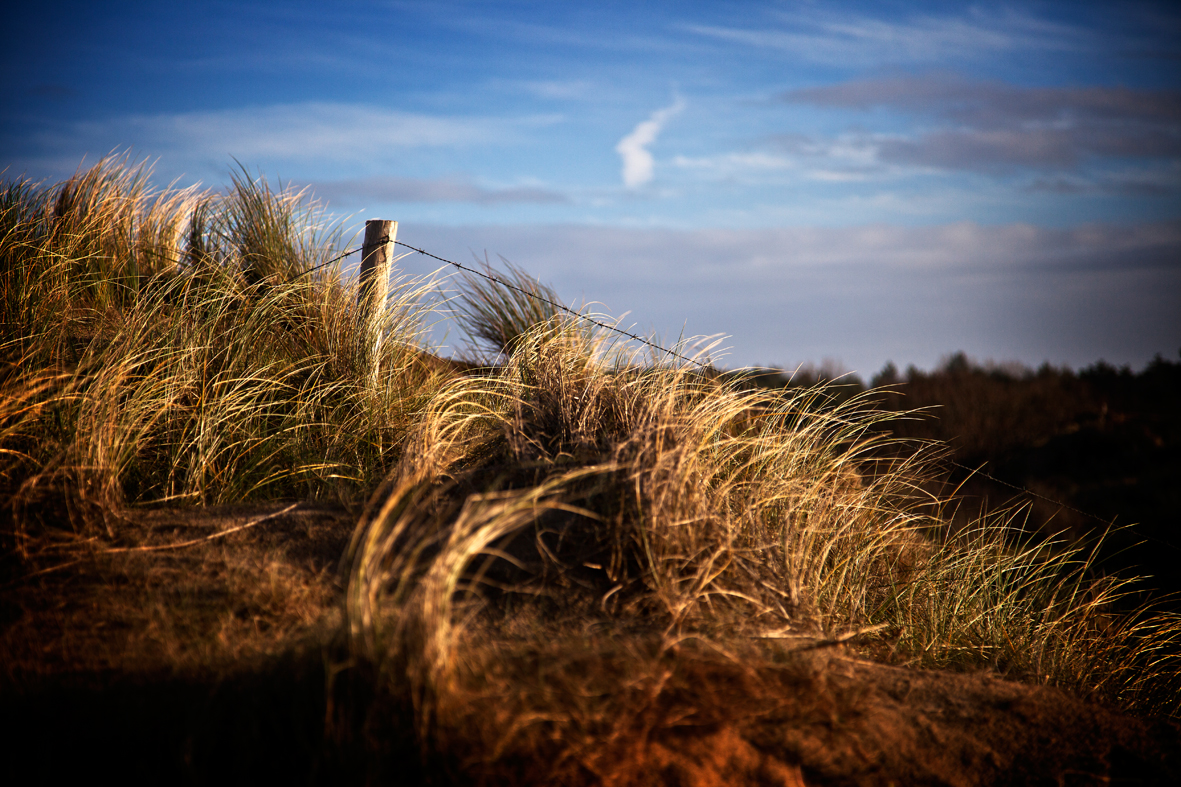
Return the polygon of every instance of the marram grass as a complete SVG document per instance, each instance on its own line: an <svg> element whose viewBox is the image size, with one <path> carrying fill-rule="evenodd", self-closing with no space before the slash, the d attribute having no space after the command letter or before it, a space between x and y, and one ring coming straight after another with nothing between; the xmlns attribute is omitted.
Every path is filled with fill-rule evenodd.
<svg viewBox="0 0 1181 787"><path fill-rule="evenodd" d="M1074 689L1145 712L1178 713L1180 621L1145 609L1127 615L1114 603L1133 588L1096 572L1087 552L1008 538L1016 517L995 513L954 534L925 483L936 466L936 449L899 443L886 437L886 414L869 398L833 399L824 388L751 391L708 369L670 366L611 341L611 333L483 279L461 283L460 320L503 361L463 375L431 354L423 335L427 282L397 280L382 315L379 357L356 315L357 289L336 264L310 272L346 249L309 197L238 172L225 194L151 188L146 169L112 157L54 187L10 182L0 192L0 492L15 524L4 547L25 554L73 534L118 536L119 512L134 505L230 503L256 499L369 498L341 564L346 580L344 623L354 656L378 667L390 690L410 697L423 730L456 731L465 723L469 697L512 693L486 666L504 655L581 639L590 653L634 641L658 654L690 643L733 658L791 659L794 652L847 640L863 656L934 668L990 668L1018 678ZM521 271L509 276L521 289L555 297Z"/></svg>
<svg viewBox="0 0 1181 787"><path fill-rule="evenodd" d="M737 654L755 647L772 660L827 642L853 640L868 655L927 668L997 669L1005 675L1074 689L1149 712L1177 713L1179 620L1143 612L1123 617L1112 612L1125 583L1096 576L1085 556L1055 544L1017 547L1007 535L1013 517L993 516L952 537L920 482L929 468L921 453L897 454L879 427L884 417L866 399L819 407L820 390L753 394L691 369L657 369L571 339L571 332L547 323L524 335L507 365L488 375L452 380L432 399L399 462L359 523L349 554L348 618L355 649L411 687L422 725L461 725L472 697L516 691L511 685L489 686L485 666L503 642L550 638L555 620L609 632L650 631L660 651L691 640Z"/></svg>
<svg viewBox="0 0 1181 787"><path fill-rule="evenodd" d="M372 487L396 456L400 436L439 373L423 356L418 296L425 282L396 281L378 327L385 335L378 358L372 356L373 341L358 329L355 284L343 279L338 265L308 273L340 251L338 233L321 231L318 210L302 193L279 192L242 174L225 195L148 190L144 171L110 158L53 189L17 184L8 186L0 248L0 285L6 311L0 340L4 494L11 505L32 514L56 499L72 499L74 514L143 502L215 503L286 497L354 497Z"/></svg>

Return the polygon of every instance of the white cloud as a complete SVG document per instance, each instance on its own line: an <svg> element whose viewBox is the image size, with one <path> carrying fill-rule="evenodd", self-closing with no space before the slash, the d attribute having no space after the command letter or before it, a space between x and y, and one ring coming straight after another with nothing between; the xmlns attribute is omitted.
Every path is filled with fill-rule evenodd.
<svg viewBox="0 0 1181 787"><path fill-rule="evenodd" d="M495 206L516 203L549 204L561 204L569 202L569 198L557 191L539 185L522 185L495 187L486 187L460 177L449 177L430 179L409 178L394 176L376 176L367 178L321 181L314 184L314 195L347 205L366 200L378 202L414 203L450 202Z"/></svg>
<svg viewBox="0 0 1181 787"><path fill-rule="evenodd" d="M1050 22L1011 11L990 14L975 10L961 16L914 15L898 21L840 12L805 10L778 14L779 22L756 28L733 27L717 25L687 24L682 27L691 33L748 47L776 49L805 60L843 66L866 66L889 62L932 62L1021 50L1037 49L1054 51L1083 49L1092 43L1087 33L1079 28Z"/></svg>
<svg viewBox="0 0 1181 787"><path fill-rule="evenodd" d="M705 170L731 175L738 172L751 171L760 172L793 169L796 165L795 160L785 157L756 151L754 152L732 152L714 156L699 157L675 156L671 162L676 166L684 169Z"/></svg>
<svg viewBox="0 0 1181 787"><path fill-rule="evenodd" d="M527 81L519 83L521 88L539 98L550 100L560 100L583 99L594 96L596 92L596 87L593 81L582 79L574 80L541 80Z"/></svg>
<svg viewBox="0 0 1181 787"><path fill-rule="evenodd" d="M815 169L807 172L807 177L813 180L831 183L843 183L862 182L870 179L871 173L865 171L845 170L835 170Z"/></svg>
<svg viewBox="0 0 1181 787"><path fill-rule="evenodd" d="M622 177L624 185L628 188L636 188L651 181L654 174L654 159L646 147L654 143L667 121L684 109L685 102L679 98L670 106L654 111L648 119L638 124L631 133L621 139L615 148L622 160Z"/></svg>

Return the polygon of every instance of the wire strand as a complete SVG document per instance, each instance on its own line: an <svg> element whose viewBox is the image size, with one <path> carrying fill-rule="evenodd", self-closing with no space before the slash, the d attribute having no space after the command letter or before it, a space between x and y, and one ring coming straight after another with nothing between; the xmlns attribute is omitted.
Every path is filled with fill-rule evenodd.
<svg viewBox="0 0 1181 787"><path fill-rule="evenodd" d="M630 332L592 318L557 302L504 281L492 275L439 256L400 241L394 241L395 244L485 279L561 310L581 320L637 341L662 353L693 365L706 366L702 361L689 357Z"/></svg>
<svg viewBox="0 0 1181 787"><path fill-rule="evenodd" d="M1114 526L1115 519L1108 520L1050 497L1033 491L1027 488L1000 479L978 468L973 468L951 460L946 460L948 464L960 469L968 471L969 475L978 475L998 484L1034 498L1042 500L1064 509L1078 514L1110 527ZM1180 553L1181 547L1168 541L1138 531L1137 537L1165 546Z"/></svg>
<svg viewBox="0 0 1181 787"><path fill-rule="evenodd" d="M362 251L363 247L357 247L341 254L325 262L312 267L305 271L293 277L290 281L294 282L305 276L309 275L314 272L337 262L360 251ZM382 240L384 242L388 241L388 237Z"/></svg>
<svg viewBox="0 0 1181 787"><path fill-rule="evenodd" d="M656 350L694 365L703 366L702 362L688 357L629 332L587 316L562 304L498 278L490 274L439 256L425 250L394 239L394 244L487 280L563 311L591 324L633 339ZM1115 521L1105 519L1044 495L1000 479L979 468L973 468L948 459L949 464L1024 494L1044 501L1089 518L1110 527ZM1181 552L1181 547L1147 534L1139 533L1140 537ZM361 250L356 248L325 264L339 260ZM377 241L377 245L390 242L390 237L386 236Z"/></svg>

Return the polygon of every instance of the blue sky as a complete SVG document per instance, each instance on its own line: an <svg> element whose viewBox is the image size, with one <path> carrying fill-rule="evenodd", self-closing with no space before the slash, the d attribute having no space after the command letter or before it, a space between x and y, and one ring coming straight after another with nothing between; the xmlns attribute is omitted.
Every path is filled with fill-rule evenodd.
<svg viewBox="0 0 1181 787"><path fill-rule="evenodd" d="M373 216L399 220L399 238L460 262L499 254L549 283L569 302L596 301L638 328L663 336L725 334L723 366L832 361L868 377L888 360L927 368L958 349L983 360L1085 365L1100 359L1141 368L1157 352L1174 359L1181 345L1181 14L1165 3L971 5L946 3L640 2L624 3L46 3L5 13L0 149L7 176L54 182L115 149L155 162L156 182L223 186L236 160L275 181L309 186L350 228ZM428 260L411 257L401 263L413 274L434 270Z"/></svg>

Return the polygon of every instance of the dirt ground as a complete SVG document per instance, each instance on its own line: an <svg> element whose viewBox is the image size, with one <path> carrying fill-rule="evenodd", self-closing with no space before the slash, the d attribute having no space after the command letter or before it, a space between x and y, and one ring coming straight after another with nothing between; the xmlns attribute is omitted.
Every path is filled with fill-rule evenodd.
<svg viewBox="0 0 1181 787"><path fill-rule="evenodd" d="M791 785L1181 784L1181 725L1172 720L1136 718L1054 689L1009 682L993 674L932 672L873 663L841 645L778 663L742 663L703 651L673 648L649 659L588 651L568 668L576 672L597 659L596 675L618 675L618 690L547 689L545 694L475 698L460 716L469 720L428 746L414 737L405 706L373 695L371 676L343 656L339 641L341 589L337 565L356 517L343 507L303 504L129 513L111 538L58 545L6 575L0 590L0 710L10 731L0 744L8 767L46 782L110 775L134 783L373 783L414 784ZM535 649L502 668L528 673L546 653ZM598 727L552 710L590 704Z"/></svg>

